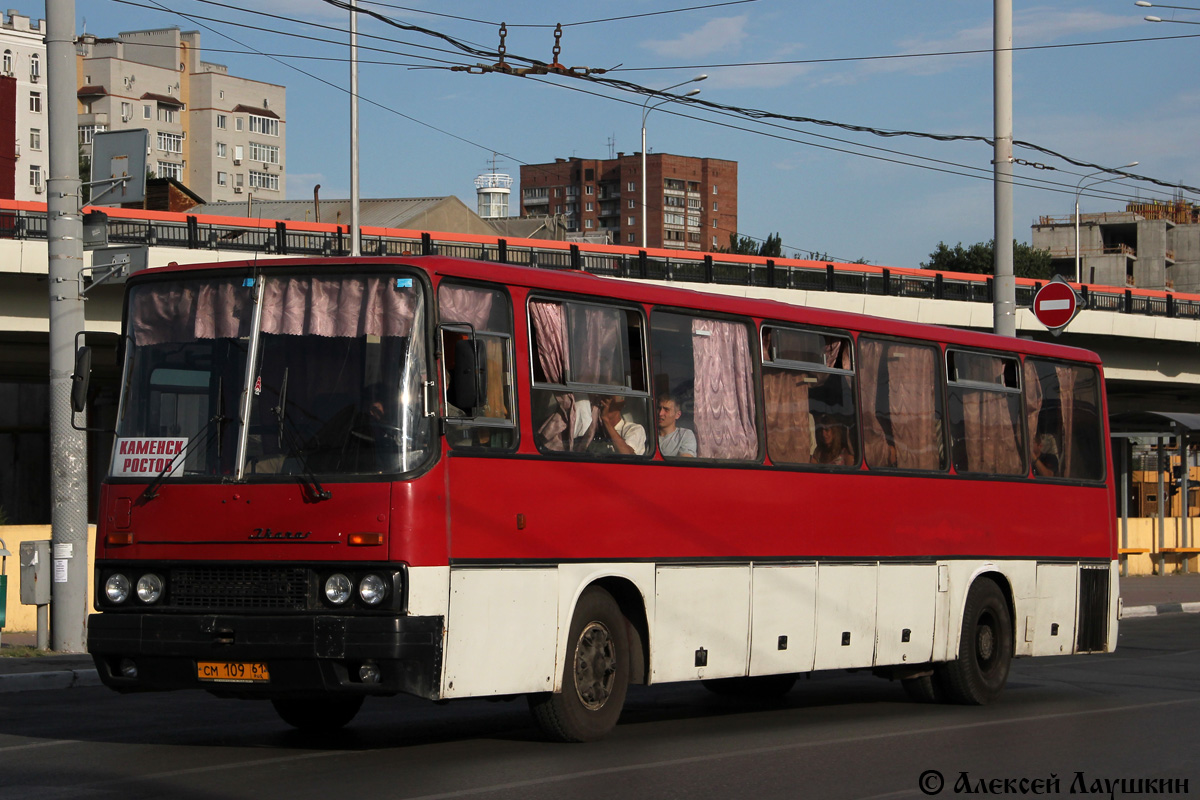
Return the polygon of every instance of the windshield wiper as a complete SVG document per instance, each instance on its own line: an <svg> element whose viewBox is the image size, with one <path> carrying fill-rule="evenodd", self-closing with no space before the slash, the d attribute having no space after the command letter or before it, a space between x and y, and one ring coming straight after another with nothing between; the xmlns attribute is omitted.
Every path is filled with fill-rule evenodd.
<svg viewBox="0 0 1200 800"><path fill-rule="evenodd" d="M140 496L138 500L152 500L158 496L157 489L163 482L168 474L175 470L178 465L185 463L188 456L202 439L206 447L211 441L214 433L220 430L219 423L230 420L219 413L209 419L206 423L188 443L180 453L173 458L169 462L148 485Z"/></svg>
<svg viewBox="0 0 1200 800"><path fill-rule="evenodd" d="M272 410L278 421L279 446L286 444L286 455L299 458L302 472L300 478L302 484L316 502L332 498L331 492L323 488L308 464L307 450L299 442L293 423L286 416L286 400L288 381L288 369L285 368L279 394L279 402Z"/></svg>

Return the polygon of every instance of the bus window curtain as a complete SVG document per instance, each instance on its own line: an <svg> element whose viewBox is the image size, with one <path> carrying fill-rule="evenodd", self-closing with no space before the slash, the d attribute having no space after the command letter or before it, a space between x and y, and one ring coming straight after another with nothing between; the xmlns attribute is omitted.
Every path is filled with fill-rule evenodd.
<svg viewBox="0 0 1200 800"><path fill-rule="evenodd" d="M694 415L699 457L708 458L751 460L755 458L758 452L754 402L753 369L746 326L737 323L706 319L692 319L692 332L694 368Z"/></svg>
<svg viewBox="0 0 1200 800"><path fill-rule="evenodd" d="M569 358L566 334L566 313L562 304L535 301L530 303L530 316L536 338L536 353L545 381L552 384L565 384ZM547 450L558 451L570 451L571 437L576 415L574 394L568 392L553 392L552 396L555 407L536 433L541 447Z"/></svg>
<svg viewBox="0 0 1200 800"><path fill-rule="evenodd" d="M793 370L765 368L763 378L764 399L768 441L768 452L773 462L780 463L806 464L811 462L813 449L811 413L809 399L809 374Z"/></svg>

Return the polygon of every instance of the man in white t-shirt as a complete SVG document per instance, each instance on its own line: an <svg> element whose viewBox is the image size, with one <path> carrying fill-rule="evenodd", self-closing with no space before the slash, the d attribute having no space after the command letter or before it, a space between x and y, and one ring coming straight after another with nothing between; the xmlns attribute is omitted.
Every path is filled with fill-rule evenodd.
<svg viewBox="0 0 1200 800"><path fill-rule="evenodd" d="M658 399L657 416L659 435L659 449L664 457L695 457L697 453L697 444L695 435L691 430L677 426L677 422L681 416L679 402L671 396L665 395Z"/></svg>
<svg viewBox="0 0 1200 800"><path fill-rule="evenodd" d="M597 453L607 452L628 455L644 455L646 450L646 430L642 425L623 418L625 397L618 395L598 395L589 399L587 395L576 393L574 438L578 438L585 435L592 426L595 414L595 426L592 439L587 448L590 452Z"/></svg>

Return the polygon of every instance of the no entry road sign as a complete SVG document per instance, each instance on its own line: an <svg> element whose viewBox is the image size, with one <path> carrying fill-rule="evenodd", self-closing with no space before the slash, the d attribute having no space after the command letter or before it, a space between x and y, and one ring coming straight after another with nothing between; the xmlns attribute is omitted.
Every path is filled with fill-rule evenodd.
<svg viewBox="0 0 1200 800"><path fill-rule="evenodd" d="M1035 295L1033 303L1033 311L1036 318L1051 331L1058 332L1073 319L1079 308L1079 299L1074 289L1067 282L1051 281L1043 286Z"/></svg>

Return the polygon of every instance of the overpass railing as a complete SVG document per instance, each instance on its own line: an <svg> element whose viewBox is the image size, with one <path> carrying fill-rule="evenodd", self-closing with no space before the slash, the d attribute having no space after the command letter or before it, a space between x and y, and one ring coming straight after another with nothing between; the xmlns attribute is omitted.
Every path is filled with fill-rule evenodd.
<svg viewBox="0 0 1200 800"><path fill-rule="evenodd" d="M993 299L993 284L991 276L861 264L692 252L450 233L364 227L361 236L361 254L387 256L442 254L550 269L572 269L614 277L988 303ZM281 221L106 208L109 244L113 246L139 245L299 256L347 256L350 245L348 226L294 221ZM1086 284L1077 286L1089 310L1149 316L1200 319L1200 295ZM0 239L46 239L46 204L0 200ZM1028 308L1043 281L1016 278L1016 304Z"/></svg>

